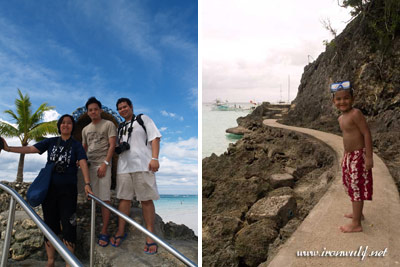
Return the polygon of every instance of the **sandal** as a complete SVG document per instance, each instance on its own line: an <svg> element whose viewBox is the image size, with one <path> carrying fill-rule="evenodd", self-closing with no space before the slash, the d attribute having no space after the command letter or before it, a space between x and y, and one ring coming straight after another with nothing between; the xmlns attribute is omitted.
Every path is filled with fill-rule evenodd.
<svg viewBox="0 0 400 267"><path fill-rule="evenodd" d="M110 242L109 237L109 235L99 234L98 237L99 238L97 244L98 242L98 245L102 247L106 247L108 246ZM105 244L100 244L100 241L103 241L107 243Z"/></svg>
<svg viewBox="0 0 400 267"><path fill-rule="evenodd" d="M126 233L122 236L113 236L114 240L115 243L116 243L119 238L121 240L117 246L117 244L113 244L113 243L110 244L114 247L119 247L126 238L127 237L127 233Z"/></svg>
<svg viewBox="0 0 400 267"><path fill-rule="evenodd" d="M158 251L158 245L155 243L147 243L146 241L147 250L144 250L144 253L151 255L153 255L157 253ZM148 249L153 246L156 246L156 250L153 252L149 252L149 251Z"/></svg>

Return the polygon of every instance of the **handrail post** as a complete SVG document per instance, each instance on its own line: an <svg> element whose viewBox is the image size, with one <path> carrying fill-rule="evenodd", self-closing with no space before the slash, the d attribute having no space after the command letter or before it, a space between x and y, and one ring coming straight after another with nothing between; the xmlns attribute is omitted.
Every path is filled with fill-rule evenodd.
<svg viewBox="0 0 400 267"><path fill-rule="evenodd" d="M94 199L92 197L91 202L91 225L90 244L90 267L93 267L94 265L94 258L95 240L95 216L96 210L95 212L96 207L96 203Z"/></svg>
<svg viewBox="0 0 400 267"><path fill-rule="evenodd" d="M6 265L8 259L9 249L12 232L12 227L14 223L15 213L15 207L17 201L22 208L33 221L44 235L70 266L77 267L82 267L82 264L76 257L58 237L54 233L43 221L37 214L19 194L13 189L1 183L0 184L0 188L6 192L11 195L10 204L10 211L8 223L3 250L2 262L0 266L2 267Z"/></svg>
<svg viewBox="0 0 400 267"><path fill-rule="evenodd" d="M102 206L108 209L115 214L122 218L128 223L132 225L146 235L150 237L174 256L188 266L193 267L197 267L197 265L195 264L178 251L148 230L136 222L131 218L117 209L112 206L111 205L104 202L97 197L91 194L87 195L92 198L92 201L96 201ZM92 231L94 231L94 217L93 212L94 208L92 203Z"/></svg>
<svg viewBox="0 0 400 267"><path fill-rule="evenodd" d="M9 214L6 231L5 236L4 244L3 248L3 252L0 266L6 266L7 264L9 252L10 244L15 216L15 209L16 203L15 199L11 196L10 201Z"/></svg>

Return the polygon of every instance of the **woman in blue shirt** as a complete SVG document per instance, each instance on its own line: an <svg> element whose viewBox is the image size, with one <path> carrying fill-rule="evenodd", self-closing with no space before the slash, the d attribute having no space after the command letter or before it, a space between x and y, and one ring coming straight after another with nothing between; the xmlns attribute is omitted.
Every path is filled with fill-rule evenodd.
<svg viewBox="0 0 400 267"><path fill-rule="evenodd" d="M12 147L8 146L4 139L4 150L9 152L20 153L37 153L41 154L47 151L47 161L51 161L55 162L55 167L52 174L52 178L46 198L42 204L44 221L52 230L57 235L62 234L62 239L70 251L74 252L76 241L76 217L77 195L77 174L78 168L76 162L79 162L84 177L85 185L85 193L93 194L90 187L90 183L89 172L87 164L87 157L81 143L72 138L75 122L71 115L65 114L58 120L57 124L58 130L61 135L60 137L47 138L40 142L32 146ZM47 266L54 266L55 256L55 249L51 243L45 238L45 245L48 258L48 262Z"/></svg>

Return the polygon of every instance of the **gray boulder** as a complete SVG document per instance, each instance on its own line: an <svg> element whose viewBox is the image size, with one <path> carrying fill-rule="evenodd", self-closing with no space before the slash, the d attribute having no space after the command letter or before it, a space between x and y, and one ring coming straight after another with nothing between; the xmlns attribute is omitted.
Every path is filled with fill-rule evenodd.
<svg viewBox="0 0 400 267"><path fill-rule="evenodd" d="M294 184L294 178L291 174L287 173L282 173L284 174L272 174L270 180L270 182L273 188L275 188L287 186L292 187Z"/></svg>
<svg viewBox="0 0 400 267"><path fill-rule="evenodd" d="M273 220L265 219L252 224L247 226L242 229L236 234L236 238L235 247L237 255L242 258L247 266L256 266L266 260L268 256L268 251L269 245L278 235L276 228L276 224Z"/></svg>
<svg viewBox="0 0 400 267"><path fill-rule="evenodd" d="M280 196L272 196L261 199L254 204L246 214L246 218L250 223L265 219L270 219L275 221L280 225L284 225L295 215L296 209L296 202L293 196L289 195L282 195Z"/></svg>

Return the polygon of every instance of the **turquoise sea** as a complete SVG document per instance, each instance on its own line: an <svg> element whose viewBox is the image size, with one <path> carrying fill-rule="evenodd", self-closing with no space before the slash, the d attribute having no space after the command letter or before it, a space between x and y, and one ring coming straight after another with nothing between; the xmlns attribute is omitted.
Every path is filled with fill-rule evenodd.
<svg viewBox="0 0 400 267"><path fill-rule="evenodd" d="M160 195L160 200L154 201L157 214L163 219L164 223L171 221L177 224L183 224L187 226L194 231L197 236L198 234L198 195Z"/></svg>
<svg viewBox="0 0 400 267"><path fill-rule="evenodd" d="M237 126L236 118L241 117L248 115L250 111L251 104L245 103L237 103L235 105L243 108L243 110L238 109L229 111L224 111L214 110L214 107L212 103L202 103L202 158L208 157L213 153L219 155L225 152L229 144L230 143L234 143L241 137L237 135L227 134L225 131L226 129ZM231 107L235 104L230 104Z"/></svg>

